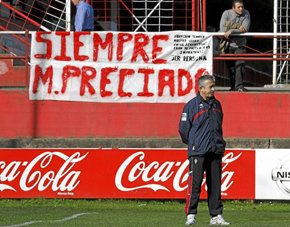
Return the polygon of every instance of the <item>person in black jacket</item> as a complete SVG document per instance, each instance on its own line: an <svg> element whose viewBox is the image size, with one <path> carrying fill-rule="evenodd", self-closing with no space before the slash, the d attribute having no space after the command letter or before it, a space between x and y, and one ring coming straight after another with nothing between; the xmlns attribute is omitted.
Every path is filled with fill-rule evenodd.
<svg viewBox="0 0 290 227"><path fill-rule="evenodd" d="M195 216L197 213L197 209L201 190L201 186L204 175L204 170L206 173L206 179L208 199L208 204L209 212L212 217L210 221L210 225L229 225L230 223L225 221L222 216L223 206L221 198L222 157L225 150L225 142L223 138L222 128L223 114L222 108L220 102L214 97L215 87L214 77L209 75L203 75L198 80L198 87L199 91L196 96L187 103L184 108L179 123L179 131L182 141L188 145L189 173L189 182L188 191L186 197L186 204L185 209L187 216L186 225L191 225L195 224Z"/></svg>

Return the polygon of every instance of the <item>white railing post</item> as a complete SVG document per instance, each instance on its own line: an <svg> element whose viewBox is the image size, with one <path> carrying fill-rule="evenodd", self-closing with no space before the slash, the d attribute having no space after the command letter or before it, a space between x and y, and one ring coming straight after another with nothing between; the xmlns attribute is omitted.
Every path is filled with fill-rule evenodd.
<svg viewBox="0 0 290 227"><path fill-rule="evenodd" d="M66 31L70 31L71 27L71 0L66 0Z"/></svg>
<svg viewBox="0 0 290 227"><path fill-rule="evenodd" d="M274 10L273 27L273 31L274 35L273 42L273 57L274 59L277 58L277 35L276 37L277 32L278 8L278 0L274 0ZM272 78L272 83L273 85L277 83L276 79L277 71L277 61L275 60L273 60L273 66L272 71L273 75Z"/></svg>

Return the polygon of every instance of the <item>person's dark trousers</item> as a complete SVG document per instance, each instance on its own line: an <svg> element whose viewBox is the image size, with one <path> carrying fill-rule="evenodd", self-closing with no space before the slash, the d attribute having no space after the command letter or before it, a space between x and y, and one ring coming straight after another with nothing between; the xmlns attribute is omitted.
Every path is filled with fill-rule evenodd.
<svg viewBox="0 0 290 227"><path fill-rule="evenodd" d="M204 176L204 170L206 173L206 179L208 199L208 203L209 213L211 216L215 216L219 214L222 214L223 208L221 197L221 185L222 163L222 155L209 154L205 156L193 156L189 158L189 182L188 189L186 197L186 203L185 210L186 214L196 214L201 191L201 186Z"/></svg>
<svg viewBox="0 0 290 227"><path fill-rule="evenodd" d="M230 83L231 90L237 90L244 87L243 82L244 75L245 69L245 61L238 61L240 60L232 61L230 60L225 62L229 71L229 75ZM246 49L244 47L240 47L236 48L229 46L226 51L226 53L235 54L241 54L246 53Z"/></svg>

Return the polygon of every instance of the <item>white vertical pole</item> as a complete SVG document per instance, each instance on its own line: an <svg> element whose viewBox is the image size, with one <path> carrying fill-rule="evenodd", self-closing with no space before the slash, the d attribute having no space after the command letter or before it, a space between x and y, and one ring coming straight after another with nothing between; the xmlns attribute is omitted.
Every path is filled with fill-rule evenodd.
<svg viewBox="0 0 290 227"><path fill-rule="evenodd" d="M143 16L147 17L148 16L147 12L148 14L148 4L147 0L145 0L145 15ZM145 23L146 31L148 27L147 19ZM140 22L139 23L140 25Z"/></svg>
<svg viewBox="0 0 290 227"><path fill-rule="evenodd" d="M66 0L66 31L70 31L71 25L71 0Z"/></svg>
<svg viewBox="0 0 290 227"><path fill-rule="evenodd" d="M277 32L278 14L278 0L274 0L274 10L273 15L274 13L273 24L273 32L275 37L273 39L273 58L277 58L277 40L276 36ZM276 84L277 83L276 79L277 69L277 62L275 59L273 62L273 73L272 84Z"/></svg>
<svg viewBox="0 0 290 227"><path fill-rule="evenodd" d="M158 11L158 30L160 33L161 29L161 8L159 4Z"/></svg>
<svg viewBox="0 0 290 227"><path fill-rule="evenodd" d="M289 22L289 16L288 11L289 5L289 1L287 1L286 4L286 10L287 8L286 13L286 25L287 23L286 29L287 34L289 31L288 27L290 26L288 26ZM288 81L289 69L289 63L287 60L286 75L286 81ZM289 53L290 51L288 46L286 47L287 49L287 53ZM287 36L286 43L290 42L289 41L288 37ZM289 55L286 56L289 57Z"/></svg>

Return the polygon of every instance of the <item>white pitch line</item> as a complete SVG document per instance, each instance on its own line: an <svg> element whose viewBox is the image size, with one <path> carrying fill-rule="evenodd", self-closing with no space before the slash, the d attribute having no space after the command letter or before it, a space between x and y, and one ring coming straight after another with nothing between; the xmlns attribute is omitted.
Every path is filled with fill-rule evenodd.
<svg viewBox="0 0 290 227"><path fill-rule="evenodd" d="M78 213L80 214L75 214L69 217L64 218L59 220L51 221L54 222L64 222L69 220L74 219L80 216L91 214L93 213Z"/></svg>
<svg viewBox="0 0 290 227"><path fill-rule="evenodd" d="M75 214L71 216L58 220L54 220L50 221L51 220L46 221L40 220L31 221L18 224L6 226L0 226L1 227L13 227L26 226L37 223L50 222L54 222L56 223L68 221L76 218L80 216L91 214L96 213L94 212L92 213L83 213Z"/></svg>
<svg viewBox="0 0 290 227"><path fill-rule="evenodd" d="M14 227L25 226L37 223L41 223L44 221L40 220L38 221L32 221L26 222L19 224L14 225L4 226L2 227Z"/></svg>

